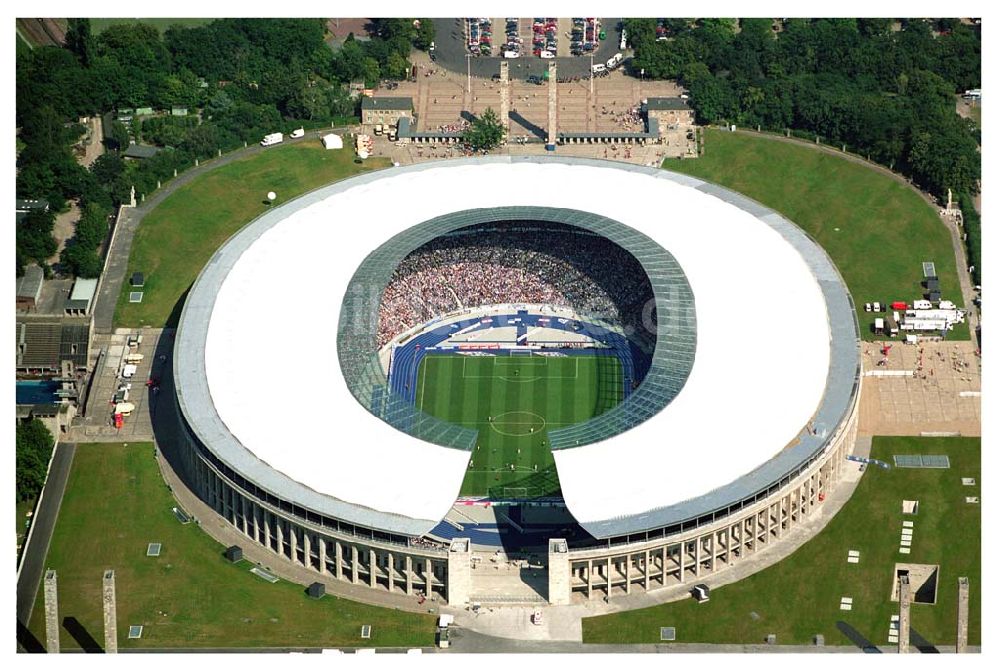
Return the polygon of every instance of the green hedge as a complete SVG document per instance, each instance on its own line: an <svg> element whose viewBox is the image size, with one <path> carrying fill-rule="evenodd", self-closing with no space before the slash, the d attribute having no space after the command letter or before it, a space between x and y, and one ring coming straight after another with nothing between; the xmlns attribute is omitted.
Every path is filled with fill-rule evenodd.
<svg viewBox="0 0 1000 668"><path fill-rule="evenodd" d="M979 214L975 210L972 195L962 192L959 196L959 204L962 211L966 238L966 244L968 264L973 267L972 276L974 284L981 285L981 223Z"/></svg>

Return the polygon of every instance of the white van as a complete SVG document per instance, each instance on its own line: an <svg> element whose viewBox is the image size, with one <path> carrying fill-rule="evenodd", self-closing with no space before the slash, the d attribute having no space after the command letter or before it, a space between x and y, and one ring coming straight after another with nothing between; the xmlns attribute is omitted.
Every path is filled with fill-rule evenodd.
<svg viewBox="0 0 1000 668"><path fill-rule="evenodd" d="M304 128L300 128L295 130L294 130L290 133L290 137L293 138L299 138L303 137L305 133Z"/></svg>
<svg viewBox="0 0 1000 668"><path fill-rule="evenodd" d="M613 69L622 63L624 59L623 53L617 53L608 60L606 64L608 69Z"/></svg>
<svg viewBox="0 0 1000 668"><path fill-rule="evenodd" d="M606 65L602 63L598 63L593 65L592 66L592 73L596 74L599 73L605 72L607 69Z"/></svg>
<svg viewBox="0 0 1000 668"><path fill-rule="evenodd" d="M272 133L265 136L260 143L262 147L263 146L269 146L277 144L283 142L283 134L279 132L277 133Z"/></svg>
<svg viewBox="0 0 1000 668"><path fill-rule="evenodd" d="M928 300L915 300L912 306L914 310L927 310L933 308L932 303Z"/></svg>
<svg viewBox="0 0 1000 668"><path fill-rule="evenodd" d="M941 300L939 303L938 308L944 310L956 310L957 306L951 301L947 300Z"/></svg>

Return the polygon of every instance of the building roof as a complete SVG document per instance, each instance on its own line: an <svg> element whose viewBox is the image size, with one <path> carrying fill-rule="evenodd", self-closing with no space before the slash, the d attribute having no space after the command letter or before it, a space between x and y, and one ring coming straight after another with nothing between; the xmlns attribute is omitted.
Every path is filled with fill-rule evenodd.
<svg viewBox="0 0 1000 668"><path fill-rule="evenodd" d="M644 105L647 110L659 111L660 110L691 110L686 100L679 97L657 97L655 98L648 98Z"/></svg>
<svg viewBox="0 0 1000 668"><path fill-rule="evenodd" d="M413 101L411 97L372 97L364 96L361 105L362 110L369 110L374 109L389 110L412 111L413 107Z"/></svg>
<svg viewBox="0 0 1000 668"><path fill-rule="evenodd" d="M17 278L16 291L16 295L18 299L25 298L30 298L37 301L40 295L44 280L44 272L41 267L36 264L31 264L25 268L25 272L23 276Z"/></svg>
<svg viewBox="0 0 1000 668"><path fill-rule="evenodd" d="M516 158L501 157L422 164L359 176L316 191L260 216L217 252L193 287L181 317L174 364L179 403L197 439L230 467L269 492L319 512L378 529L413 534L427 532L447 513L458 494L471 455L457 439L455 447L440 447L397 430L370 414L348 387L355 381L324 386L324 413L336 437L317 437L312 420L299 419L289 398L288 355L262 353L261 342L287 338L287 322L259 317L261 310L309 313L313 326L333 332L345 321L338 309L317 310L307 294L289 294L280 278L293 273L345 295L362 260L395 236L431 220L463 221L454 210L470 206L479 211L511 206L585 212L612 220L670 251L689 281L696 307L697 349L689 375L671 402L628 430L579 448L567 439L553 452L567 506L584 528L599 538L647 530L699 513L722 509L765 490L823 452L848 409L857 386L857 338L854 311L840 277L823 251L796 227L772 211L730 191L691 178L651 168L553 156ZM754 274L756 291L775 303L794 303L798 314L794 337L776 330L755 300L737 299L729 275ZM370 368L352 365L341 340L328 356L308 359L310 373L327 379L369 372L371 386L385 380L376 358ZM379 203L378 221L345 238L328 224L332 211L370 211L373 200ZM614 414L623 422L654 397L670 368L649 376ZM326 238L334 256L327 262L301 265L301 243ZM613 432L615 425L603 416L568 429ZM472 205L426 194L439 192L443 181ZM579 192L630 192L629 198L579 198ZM675 334L665 316L658 334L657 350ZM523 187L530 183L573 184L564 188ZM275 406L287 406L287 415L275 415ZM420 241L408 233L399 244Z"/></svg>
<svg viewBox="0 0 1000 668"><path fill-rule="evenodd" d="M16 338L17 344L16 367L20 369L43 369L58 370L62 360L68 360L78 367L86 366L88 362L90 325L80 319L67 318L47 319L27 318L16 322Z"/></svg>
<svg viewBox="0 0 1000 668"><path fill-rule="evenodd" d="M73 301L91 301L94 296L99 279L94 279L78 278L74 283L69 299Z"/></svg>
<svg viewBox="0 0 1000 668"><path fill-rule="evenodd" d="M16 199L16 211L21 212L27 212L33 210L48 210L49 206L49 202L44 199L20 199Z"/></svg>
<svg viewBox="0 0 1000 668"><path fill-rule="evenodd" d="M136 144L130 144L126 150L122 154L125 158L142 159L147 159L152 157L162 150L158 147L148 145Z"/></svg>

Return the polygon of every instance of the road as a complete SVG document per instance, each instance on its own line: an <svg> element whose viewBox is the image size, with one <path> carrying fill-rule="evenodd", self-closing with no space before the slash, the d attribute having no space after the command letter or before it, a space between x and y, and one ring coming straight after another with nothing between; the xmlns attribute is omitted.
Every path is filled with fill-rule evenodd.
<svg viewBox="0 0 1000 668"><path fill-rule="evenodd" d="M36 595L44 570L46 556L59 512L76 448L75 443L60 443L56 446L46 483L34 516L34 525L24 550L16 588L17 621L27 626L34 604Z"/></svg>

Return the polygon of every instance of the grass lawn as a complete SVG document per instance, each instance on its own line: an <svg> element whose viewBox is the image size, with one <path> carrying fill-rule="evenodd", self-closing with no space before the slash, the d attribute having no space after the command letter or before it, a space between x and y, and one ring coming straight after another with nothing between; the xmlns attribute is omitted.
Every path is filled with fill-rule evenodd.
<svg viewBox="0 0 1000 668"><path fill-rule="evenodd" d="M529 357L476 357L456 355L428 355L422 361L417 375L416 404L419 409L444 420L480 430L470 468L460 489L463 495L515 496L521 498L553 495L559 492L559 482L547 437L548 429L579 423L599 414L620 403L623 391L621 362L613 356Z"/></svg>
<svg viewBox="0 0 1000 668"><path fill-rule="evenodd" d="M895 563L940 564L936 605L912 605L912 630L933 643L954 646L957 614L957 577L968 576L970 583L969 645L981 645L981 506L964 503L965 496L980 496L980 438L875 437L871 456L891 463L893 454L948 454L951 469L868 468L850 501L819 534L786 559L746 579L711 591L711 602L701 605L690 599L650 608L582 620L585 643L658 643L660 626L676 626L678 641L700 643L762 643L768 633L776 633L780 644L810 644L814 634L823 634L828 645L851 644L837 624L846 624L874 644L886 646L891 615L898 613L898 604L890 600ZM915 523L910 555L898 553L902 522L908 518ZM902 499L919 500L919 514L905 517L901 511ZM841 611L838 605L842 596L853 597L853 610ZM849 549L861 551L859 564L847 564L846 557ZM962 486L961 477L976 477L976 487Z"/></svg>
<svg viewBox="0 0 1000 668"><path fill-rule="evenodd" d="M361 165L355 164L351 150L328 151L315 141L275 147L209 172L174 192L145 217L135 234L126 277L139 270L145 274L144 299L138 304L128 303L129 284L125 281L116 307L115 322L116 327L161 327L176 324L186 293L214 252L239 229L266 210L265 194L272 190L278 193L279 204L324 185L365 171L388 166L390 161L382 158L370 159Z"/></svg>
<svg viewBox="0 0 1000 668"><path fill-rule="evenodd" d="M116 571L119 648L168 648L338 646L432 646L436 617L363 605L329 596L319 600L308 599L302 586L283 581L271 584L249 573L249 563L231 564L223 558L223 548L194 524L181 525L170 510L176 504L160 475L151 444L90 444L78 446L46 563L58 573L59 612L61 619L74 618L78 624L74 638L63 626L61 642L64 649L87 643L87 634L103 646L101 576L108 567ZM36 638L44 644L43 594L40 588L29 627ZM145 625L141 640L128 640L128 625ZM163 543L160 557L145 556L148 542ZM371 640L360 640L361 624L373 625Z"/></svg>
<svg viewBox="0 0 1000 668"><path fill-rule="evenodd" d="M94 35L99 34L112 25L128 23L141 23L151 25L159 30L161 34L169 27L176 24L186 28L201 26L216 20L213 18L93 18L91 21L91 28Z"/></svg>
<svg viewBox="0 0 1000 668"><path fill-rule="evenodd" d="M864 312L864 302L911 301L922 298L922 261L935 261L943 298L962 303L951 237L936 211L907 186L864 165L807 146L755 136L708 129L705 133L705 155L697 159L665 161L663 167L714 182L746 195L775 210L803 228L827 251L842 274L856 303L863 339L874 340L872 329L877 314ZM969 339L968 325L956 327L949 337Z"/></svg>

